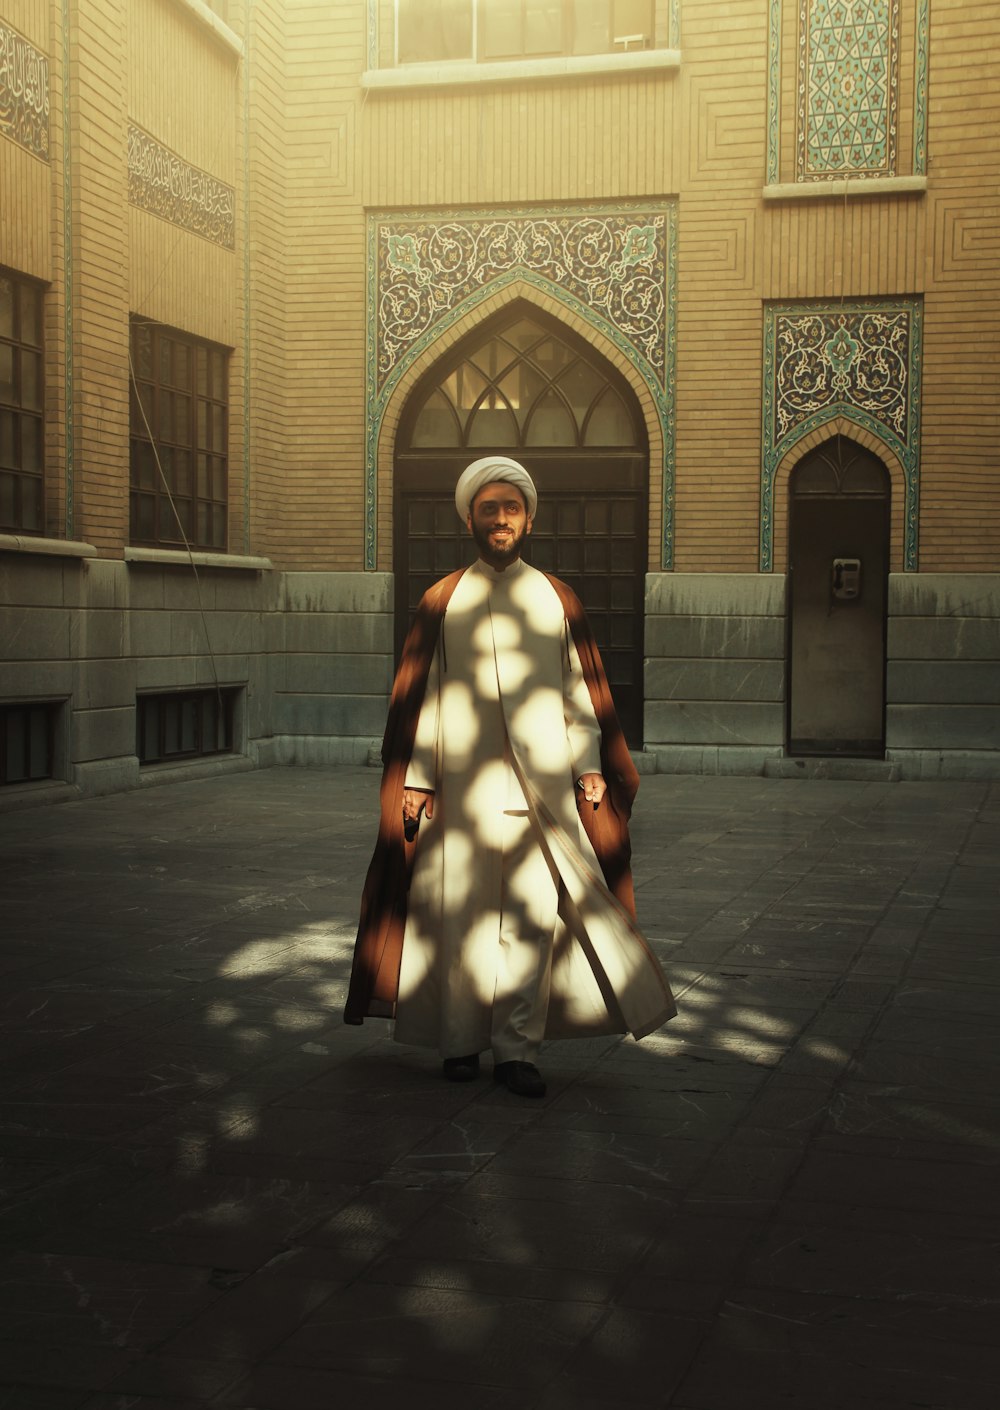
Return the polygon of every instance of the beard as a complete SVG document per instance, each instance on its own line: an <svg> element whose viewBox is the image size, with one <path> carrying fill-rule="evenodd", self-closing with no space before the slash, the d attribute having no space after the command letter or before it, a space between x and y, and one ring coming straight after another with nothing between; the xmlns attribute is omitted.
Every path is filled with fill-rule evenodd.
<svg viewBox="0 0 1000 1410"><path fill-rule="evenodd" d="M500 540L494 540L492 534L496 529L487 529L479 525L473 520L471 531L481 557L490 566L498 570L504 569L519 558L523 541L526 535L527 523L523 522L519 533L512 525L506 525L507 536Z"/></svg>

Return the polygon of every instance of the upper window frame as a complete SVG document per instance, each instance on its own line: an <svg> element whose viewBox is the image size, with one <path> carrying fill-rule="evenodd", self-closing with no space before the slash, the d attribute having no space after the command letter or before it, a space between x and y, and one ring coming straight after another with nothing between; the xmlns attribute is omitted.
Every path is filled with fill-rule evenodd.
<svg viewBox="0 0 1000 1410"><path fill-rule="evenodd" d="M630 43L621 47L575 54L570 47L540 56L525 55L491 58L478 58L478 12L484 0L467 0L470 16L471 40L469 56L409 60L400 57L398 11L400 0L373 0L368 17L368 67L361 79L363 89L390 90L531 80L547 80L646 70L677 70L681 66L678 45L680 0L646 0L652 13L652 30L647 47L637 48ZM567 12L573 0L560 0L561 7ZM616 0L606 0L610 8Z"/></svg>
<svg viewBox="0 0 1000 1410"><path fill-rule="evenodd" d="M230 369L231 348L133 313L129 318L130 384L129 453L129 545L157 549L184 549L225 554L228 550L229 487ZM188 387L172 374L177 361L170 351L170 371L166 379L161 375L164 342L187 350L192 371ZM186 421L187 441L176 435L177 419L169 436L162 429L171 407L176 415L178 397L189 399ZM172 474L165 451L189 455L190 480L187 492L182 491L176 474ZM150 330L150 376L140 366L137 338L140 329ZM139 522L143 500L152 499L153 531L147 534ZM198 352L204 353L209 380L206 391L198 389ZM190 504L190 515L181 532L174 509L176 503ZM153 451L151 473L144 474L143 449L149 445ZM221 446L216 442L216 411L221 409L223 422ZM206 510L212 526L208 534L202 531L202 511ZM205 407L205 436L201 431L199 411ZM208 493L202 493L202 467L208 480ZM217 469L221 474L221 494L215 493ZM199 466L199 457L205 457L205 467ZM222 533L214 528L218 517ZM141 389L149 389L146 399Z"/></svg>
<svg viewBox="0 0 1000 1410"><path fill-rule="evenodd" d="M46 455L45 414L46 410L45 305L46 283L5 266L0 266L0 279L10 282L14 294L10 334L0 333L0 346L10 350L11 384L13 396L0 400L0 412L10 428L10 464L0 464L0 476L12 476L11 516L5 516L5 496L0 491L0 532L44 537L46 520ZM24 405L24 367L26 357L36 360L35 405ZM36 339L32 341L24 336L24 295L35 296L34 320ZM34 425L36 468L26 469L24 463L25 431L28 424ZM24 496L28 487L33 491L34 512L26 516ZM4 430L0 422L0 456L3 452Z"/></svg>
<svg viewBox="0 0 1000 1410"><path fill-rule="evenodd" d="M561 43L556 47L532 51L525 47L506 53L488 54L484 52L488 19L488 7L484 0L451 0L458 5L467 7L471 53L455 57L454 61L478 64L491 64L499 62L529 62L534 60L615 54L631 52L633 44L637 50L655 49L657 37L657 0L595 0L607 7L609 22L613 28L616 5L643 4L648 8L650 34L613 34L608 48L578 49L575 43L577 17L574 12L574 0L552 0L551 8L558 5ZM436 63L453 62L444 56L434 56L424 59L408 59L400 55L400 0L393 0L393 65L399 66L425 62ZM519 9L521 25L526 24L532 0L510 0L511 5ZM401 0L404 3L425 5L427 0ZM639 44L640 37L648 42Z"/></svg>

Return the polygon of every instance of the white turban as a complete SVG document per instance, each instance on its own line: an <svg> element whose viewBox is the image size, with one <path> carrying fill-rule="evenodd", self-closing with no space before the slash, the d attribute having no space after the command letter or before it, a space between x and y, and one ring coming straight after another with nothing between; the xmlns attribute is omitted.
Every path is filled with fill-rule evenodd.
<svg viewBox="0 0 1000 1410"><path fill-rule="evenodd" d="M467 519L473 502L478 492L485 486L494 482L506 482L516 486L522 493L529 518L533 518L537 507L537 492L531 477L521 464L507 457L492 455L477 460L468 466L459 479L455 493L456 508L463 522Z"/></svg>

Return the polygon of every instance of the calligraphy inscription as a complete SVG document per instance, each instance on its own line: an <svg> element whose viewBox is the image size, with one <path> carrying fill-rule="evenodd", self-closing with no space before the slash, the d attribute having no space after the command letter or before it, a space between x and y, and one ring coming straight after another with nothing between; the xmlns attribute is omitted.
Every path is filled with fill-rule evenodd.
<svg viewBox="0 0 1000 1410"><path fill-rule="evenodd" d="M14 30L0 20L0 134L12 140L34 155L49 160L49 116L50 110L48 58Z"/></svg>
<svg viewBox="0 0 1000 1410"><path fill-rule="evenodd" d="M180 158L140 128L130 124L128 139L129 203L220 246L232 250L235 244L235 189Z"/></svg>

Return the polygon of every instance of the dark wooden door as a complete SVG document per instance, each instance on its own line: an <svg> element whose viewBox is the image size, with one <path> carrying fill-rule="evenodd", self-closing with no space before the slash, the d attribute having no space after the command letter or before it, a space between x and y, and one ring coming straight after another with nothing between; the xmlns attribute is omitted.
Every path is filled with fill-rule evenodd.
<svg viewBox="0 0 1000 1410"><path fill-rule="evenodd" d="M788 749L790 753L878 757L884 754L885 674L889 504L887 472L877 458L842 437L807 457L792 475L790 513Z"/></svg>
<svg viewBox="0 0 1000 1410"><path fill-rule="evenodd" d="M475 547L454 507L454 487L465 466L486 453L508 454L526 467L539 489L539 505L531 536L526 541L525 560L567 582L583 600L602 655L626 737L633 748L642 745L644 592L648 515L648 455L643 418L636 397L619 373L573 332L525 303L516 303L480 326L417 383L400 420L394 467L394 552L397 656L420 595L449 571L475 560Z"/></svg>
<svg viewBox="0 0 1000 1410"><path fill-rule="evenodd" d="M582 600L600 649L622 726L631 747L642 748L643 654L646 500L640 481L644 467L640 457L621 457L586 467L534 466L522 460L539 489L539 504L531 535L525 541L524 560L566 582ZM463 466L450 468L413 462L400 466L397 475L395 555L396 571L396 656L421 595L449 571L475 561L476 548L454 506L454 485ZM447 483L435 489L432 482L442 479Z"/></svg>

